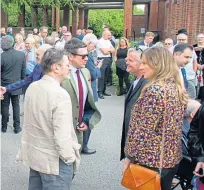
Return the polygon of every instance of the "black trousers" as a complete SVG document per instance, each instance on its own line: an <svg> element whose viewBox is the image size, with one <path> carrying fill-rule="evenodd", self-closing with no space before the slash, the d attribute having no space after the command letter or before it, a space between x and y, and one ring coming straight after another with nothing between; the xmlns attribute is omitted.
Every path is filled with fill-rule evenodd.
<svg viewBox="0 0 204 190"><path fill-rule="evenodd" d="M201 103L204 103L204 86L202 87L200 87L199 98L201 99Z"/></svg>
<svg viewBox="0 0 204 190"><path fill-rule="evenodd" d="M163 168L161 171L161 190L171 190L172 181L178 169L179 164L178 164L173 168ZM159 173L159 169L155 168L151 168L146 166L143 167L146 167Z"/></svg>
<svg viewBox="0 0 204 190"><path fill-rule="evenodd" d="M9 110L10 100L11 100L13 111L13 122L14 120L13 126L16 130L17 129L20 127L20 110L19 99L19 95L11 95L11 93L5 93L4 96L4 100L1 101L1 107L2 123L2 128L7 129L7 125L9 120Z"/></svg>
<svg viewBox="0 0 204 190"><path fill-rule="evenodd" d="M100 59L103 59L103 63L100 69L101 73L101 77L98 80L98 92L105 92L106 88L106 82L110 72L111 72L110 67L111 69L110 65L111 67L112 62L110 57L105 57Z"/></svg>
<svg viewBox="0 0 204 190"><path fill-rule="evenodd" d="M118 75L119 83L120 92L122 93L124 91L123 84L123 80L125 83L127 91L129 90L131 84L130 83L129 77L129 73L125 71L124 72L122 75Z"/></svg>

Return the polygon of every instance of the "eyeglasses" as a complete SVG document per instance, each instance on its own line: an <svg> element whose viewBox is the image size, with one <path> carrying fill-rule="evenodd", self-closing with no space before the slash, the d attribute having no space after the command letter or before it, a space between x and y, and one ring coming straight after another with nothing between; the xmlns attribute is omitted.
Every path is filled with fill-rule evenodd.
<svg viewBox="0 0 204 190"><path fill-rule="evenodd" d="M88 54L80 55L82 54L72 53L72 55L81 56L82 59L86 59L84 58L88 57Z"/></svg>
<svg viewBox="0 0 204 190"><path fill-rule="evenodd" d="M177 39L177 41L186 41L188 39Z"/></svg>

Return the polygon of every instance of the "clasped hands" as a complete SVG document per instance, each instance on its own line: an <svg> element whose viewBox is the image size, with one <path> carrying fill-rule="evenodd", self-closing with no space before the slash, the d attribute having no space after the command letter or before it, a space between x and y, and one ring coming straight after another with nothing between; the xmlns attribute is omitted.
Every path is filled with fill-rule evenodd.
<svg viewBox="0 0 204 190"><path fill-rule="evenodd" d="M87 130L88 128L88 126L84 123L82 122L81 124L77 126L77 130L82 132Z"/></svg>

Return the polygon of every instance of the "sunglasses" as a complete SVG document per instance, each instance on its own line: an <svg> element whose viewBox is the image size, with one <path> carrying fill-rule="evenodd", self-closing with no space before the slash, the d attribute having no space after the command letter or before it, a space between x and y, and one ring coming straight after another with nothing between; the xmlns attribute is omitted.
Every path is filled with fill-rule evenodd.
<svg viewBox="0 0 204 190"><path fill-rule="evenodd" d="M88 54L80 55L82 54L72 53L72 55L81 56L82 59L86 59L84 58L88 57Z"/></svg>
<svg viewBox="0 0 204 190"><path fill-rule="evenodd" d="M170 43L165 43L165 45L173 45Z"/></svg>

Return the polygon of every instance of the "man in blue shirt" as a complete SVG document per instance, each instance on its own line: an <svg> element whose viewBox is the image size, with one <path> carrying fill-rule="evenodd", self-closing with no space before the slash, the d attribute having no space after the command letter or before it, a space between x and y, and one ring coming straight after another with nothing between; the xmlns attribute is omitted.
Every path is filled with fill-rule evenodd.
<svg viewBox="0 0 204 190"><path fill-rule="evenodd" d="M37 81L42 78L43 74L40 66L41 60L44 54L47 49L51 48L53 47L47 44L43 44L45 45L40 46L36 54L37 54L37 62L40 64L36 64L36 65L33 70L33 72L24 79L15 83L11 84L10 84L5 87L0 86L0 93L3 94L7 92L11 92L24 87L30 85L32 82Z"/></svg>

